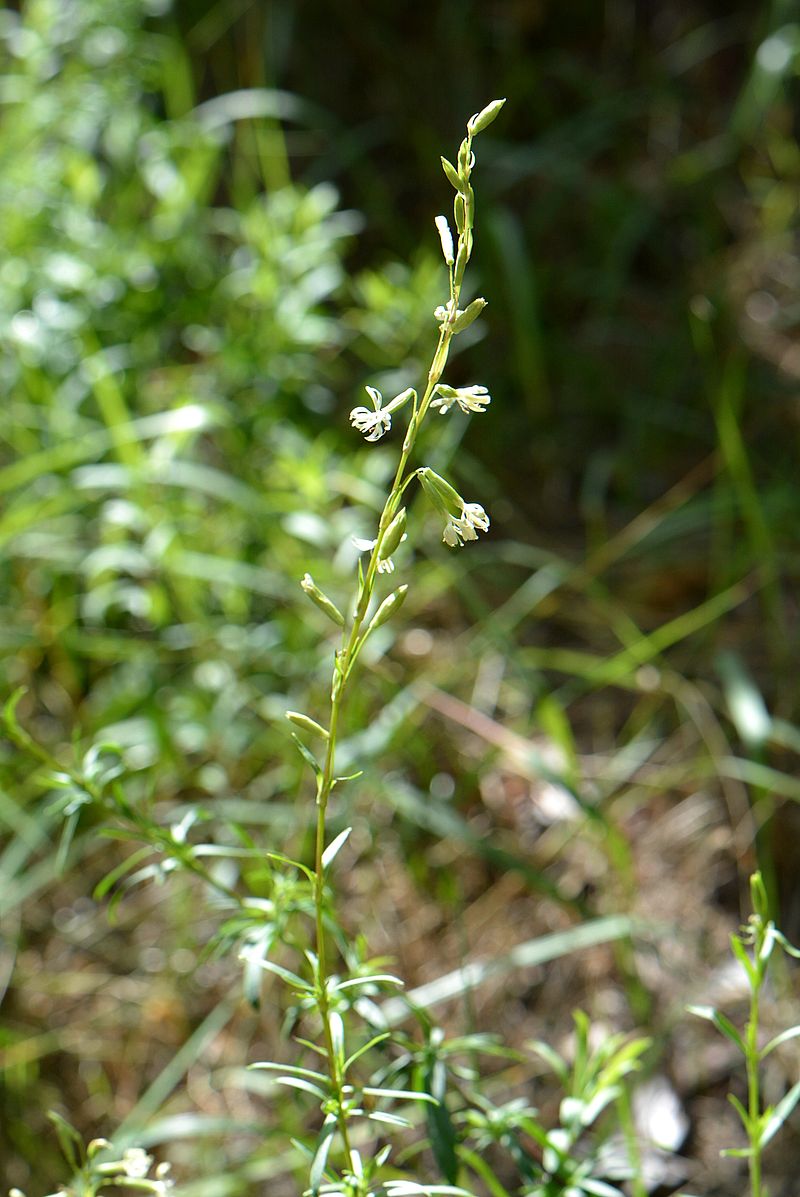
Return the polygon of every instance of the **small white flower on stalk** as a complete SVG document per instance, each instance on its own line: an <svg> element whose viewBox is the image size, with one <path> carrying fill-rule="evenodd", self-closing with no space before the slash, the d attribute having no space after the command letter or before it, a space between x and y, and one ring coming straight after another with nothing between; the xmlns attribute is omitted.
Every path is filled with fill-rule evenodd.
<svg viewBox="0 0 800 1197"><path fill-rule="evenodd" d="M424 490L439 512L447 518L443 534L443 541L451 547L459 547L468 541L477 540L478 531L487 531L490 525L489 517L481 505L476 503L467 503L462 497L448 482L429 467L424 467L416 472Z"/></svg>
<svg viewBox="0 0 800 1197"><path fill-rule="evenodd" d="M482 506L476 503L464 503L460 517L451 517L445 527L443 534L443 541L451 547L459 547L468 541L472 541L478 539L478 531L487 531L490 525L490 520Z"/></svg>
<svg viewBox="0 0 800 1197"><path fill-rule="evenodd" d="M435 390L436 396L429 405L433 408L439 408L442 415L446 414L456 403L464 413L483 413L492 400L486 387L480 385L458 388L453 388L444 384L438 384Z"/></svg>
<svg viewBox="0 0 800 1197"><path fill-rule="evenodd" d="M371 552L375 547L377 543L377 539L367 539L353 536L352 542L359 552ZM392 573L395 569L395 565L390 556L384 559L379 559L378 566L378 572L388 574ZM402 535L401 542L407 540L407 534Z"/></svg>
<svg viewBox="0 0 800 1197"><path fill-rule="evenodd" d="M487 305L487 301L482 297L478 297L470 303L466 309L454 308L453 301L449 300L446 305L439 305L434 310L434 315L439 324L440 330L445 331L448 327L451 332L455 334L463 331L473 323Z"/></svg>
<svg viewBox="0 0 800 1197"><path fill-rule="evenodd" d="M145 1179L154 1159L141 1147L127 1148L123 1153L122 1162L124 1175L131 1179Z"/></svg>
<svg viewBox="0 0 800 1197"><path fill-rule="evenodd" d="M454 313L456 318L460 311L454 308L452 300L449 300L446 305L440 305L435 308L434 313L434 317L438 321L441 331L450 322Z"/></svg>
<svg viewBox="0 0 800 1197"><path fill-rule="evenodd" d="M375 388L367 386L365 388L372 404L373 411L363 406L356 407L350 413L350 421L357 430L364 434L367 441L373 442L379 440L391 427L391 415L412 398L416 399L416 393L411 387L396 396L384 408L382 393Z"/></svg>
<svg viewBox="0 0 800 1197"><path fill-rule="evenodd" d="M447 219L444 215L440 215L435 218L435 222L440 238L442 251L445 262L448 266L452 266L454 262L454 245L452 236Z"/></svg>

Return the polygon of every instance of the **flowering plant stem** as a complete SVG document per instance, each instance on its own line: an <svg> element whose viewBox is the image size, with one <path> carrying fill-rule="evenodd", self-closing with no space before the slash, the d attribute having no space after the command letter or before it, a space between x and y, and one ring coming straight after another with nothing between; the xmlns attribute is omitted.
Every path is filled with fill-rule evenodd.
<svg viewBox="0 0 800 1197"><path fill-rule="evenodd" d="M330 796L336 782L335 768L338 733L346 696L361 649L374 623L365 627L381 565L388 560L386 540L400 513L403 494L417 472L409 466L417 440L446 366L453 337L474 317L459 308L464 271L472 250L474 200L469 178L473 163L472 138L486 123L478 125L483 113L471 118L460 150L458 172L448 163L444 169L458 174L455 215L458 238L455 255L446 220L441 216L437 220L449 276L449 300L436 314L440 319L438 340L421 398L411 389L393 403L413 397L413 406L393 481L382 510L366 569L360 568L351 621L343 626L341 648L336 652L332 677L329 722L324 760L317 775L314 898L316 938L316 1000L321 1021L346 1169L353 1172L353 1156L348 1129L345 1080L340 1055L335 1049L328 981L330 966L325 927L326 877L324 858L327 839L327 813ZM390 426L390 417L385 415L385 428L376 420L378 406L375 415L359 408L371 422L361 424L362 430L376 429L368 439L375 439ZM470 306L476 316L485 303L481 300ZM503 102L496 101L484 113L492 109L491 120ZM402 601L406 588L400 588L398 601Z"/></svg>
<svg viewBox="0 0 800 1197"><path fill-rule="evenodd" d="M800 959L800 950L792 946L770 918L767 891L761 875L758 871L749 879L753 913L738 935L731 936L731 950L745 972L750 991L749 1016L744 1031L740 1032L724 1014L712 1007L692 1006L689 1011L709 1021L735 1045L744 1057L747 1081L747 1106L731 1093L729 1098L739 1117L748 1142L748 1147L724 1149L722 1155L747 1159L751 1197L767 1197L762 1176L762 1161L764 1150L784 1124L800 1101L800 1081L774 1106L763 1106L760 1072L761 1064L770 1053L786 1041L800 1037L800 1026L790 1027L776 1036L765 1045L760 1047L761 996L767 979L770 961L776 948L788 956Z"/></svg>

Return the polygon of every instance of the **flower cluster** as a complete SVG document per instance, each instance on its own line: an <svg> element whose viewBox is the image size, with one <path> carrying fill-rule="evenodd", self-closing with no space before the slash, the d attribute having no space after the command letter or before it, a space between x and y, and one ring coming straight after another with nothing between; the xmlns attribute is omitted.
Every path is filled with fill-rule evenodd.
<svg viewBox="0 0 800 1197"><path fill-rule="evenodd" d="M489 517L481 505L476 503L463 503L460 516L451 516L445 526L443 533L443 540L449 547L461 547L467 541L477 540L478 531L487 531L490 525Z"/></svg>

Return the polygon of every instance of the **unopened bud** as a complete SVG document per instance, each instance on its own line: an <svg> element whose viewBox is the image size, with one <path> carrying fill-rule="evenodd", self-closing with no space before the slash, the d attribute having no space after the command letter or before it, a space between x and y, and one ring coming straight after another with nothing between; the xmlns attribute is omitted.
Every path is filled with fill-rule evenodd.
<svg viewBox="0 0 800 1197"><path fill-rule="evenodd" d="M383 600L372 619L367 630L367 635L384 624L402 605L408 590L408 585L403 585L393 592Z"/></svg>
<svg viewBox="0 0 800 1197"><path fill-rule="evenodd" d="M464 185L456 169L446 158L442 156L441 160L444 172L448 180L457 191L461 191Z"/></svg>
<svg viewBox="0 0 800 1197"><path fill-rule="evenodd" d="M453 323L452 328L453 333L457 333L462 331L468 327L480 314L487 304L487 302L484 298L480 297L472 301L464 311L460 312Z"/></svg>
<svg viewBox="0 0 800 1197"><path fill-rule="evenodd" d="M314 603L335 623L340 627L344 626L344 617L334 603L319 588L314 582L310 574L306 573L300 583L303 590Z"/></svg>
<svg viewBox="0 0 800 1197"><path fill-rule="evenodd" d="M387 528L380 540L378 551L379 560L383 561L390 557L400 544L405 533L406 521L406 510L404 506L395 516Z"/></svg>
<svg viewBox="0 0 800 1197"><path fill-rule="evenodd" d="M505 103L505 98L492 101L478 113L472 116L468 122L467 128L470 135L474 135L482 131L495 120Z"/></svg>
<svg viewBox="0 0 800 1197"><path fill-rule="evenodd" d="M440 513L448 517L460 515L464 506L464 501L458 493L444 478L428 467L422 467L417 473L424 491L433 504Z"/></svg>

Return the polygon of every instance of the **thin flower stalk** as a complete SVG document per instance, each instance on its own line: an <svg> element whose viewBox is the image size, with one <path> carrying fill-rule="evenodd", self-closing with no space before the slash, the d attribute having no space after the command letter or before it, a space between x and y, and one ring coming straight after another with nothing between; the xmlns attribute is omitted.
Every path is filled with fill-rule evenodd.
<svg viewBox="0 0 800 1197"><path fill-rule="evenodd" d="M385 608L387 599L371 623L367 623L379 574L387 572L389 553L404 536L395 534L405 490L419 472L410 465L423 423L431 407L438 405L443 412L455 404L464 411L483 412L490 399L485 388L476 386L456 391L441 384L453 337L478 315L486 301L475 301L464 311L459 307L464 274L473 246L474 196L469 180L474 162L472 139L498 113L503 101L493 102L491 117L479 124L478 115L471 120L459 152L457 169L443 160L446 175L456 189L454 215L457 237L455 244L445 217L435 219L449 276L449 302L436 311L440 331L421 397L410 388L383 407L381 392L367 387L373 409L355 408L350 422L372 442L391 428L391 415L410 401L411 413L393 480L381 512L374 542L359 541L357 547L370 550L365 570L360 570L351 620L344 623L341 645L334 658L325 756L317 775L314 896L316 944L316 995L346 1172L354 1172L354 1155L349 1136L345 1078L334 1044L329 988L330 964L325 925L326 875L323 858L327 844L327 814L330 795L336 783L336 750L344 703L360 649ZM447 510L447 517L460 534L454 539L445 531L446 544L460 544L488 527L488 518L479 504L466 504L454 490L457 510ZM401 588L390 607L399 605L406 590Z"/></svg>

